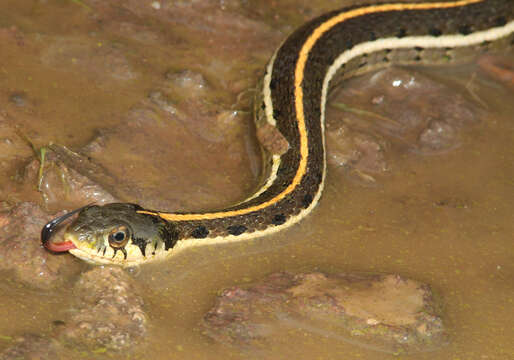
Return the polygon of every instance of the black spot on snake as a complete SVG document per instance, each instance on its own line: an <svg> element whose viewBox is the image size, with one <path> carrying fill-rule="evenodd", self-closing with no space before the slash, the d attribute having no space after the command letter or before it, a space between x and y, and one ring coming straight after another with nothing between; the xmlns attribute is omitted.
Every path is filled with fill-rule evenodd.
<svg viewBox="0 0 514 360"><path fill-rule="evenodd" d="M227 228L227 230L230 235L234 235L236 236L240 235L246 231L248 229L243 225L232 225Z"/></svg>
<svg viewBox="0 0 514 360"><path fill-rule="evenodd" d="M313 199L311 194L307 194L303 197L302 204L304 208L308 208L311 203L312 203Z"/></svg>
<svg viewBox="0 0 514 360"><path fill-rule="evenodd" d="M460 34L465 35L471 34L472 30L470 25L461 25L458 30Z"/></svg>
<svg viewBox="0 0 514 360"><path fill-rule="evenodd" d="M285 214L278 214L273 217L272 222L275 225L280 225L284 223L285 223L286 219L287 218L283 215Z"/></svg>
<svg viewBox="0 0 514 360"><path fill-rule="evenodd" d="M506 25L507 21L505 17L501 16L496 19L495 20L495 25L498 26L502 26Z"/></svg>
<svg viewBox="0 0 514 360"><path fill-rule="evenodd" d="M204 226L200 225L194 229L191 235L195 238L199 239L207 237L208 233L209 235L209 230Z"/></svg>
<svg viewBox="0 0 514 360"><path fill-rule="evenodd" d="M442 35L442 31L440 29L436 28L433 28L429 29L429 34L432 36L437 37L441 35Z"/></svg>
<svg viewBox="0 0 514 360"><path fill-rule="evenodd" d="M159 232L161 239L163 239L165 245L165 249L166 251L173 247L176 243L178 241L179 235L176 230L175 226L171 223L166 223L159 228Z"/></svg>
<svg viewBox="0 0 514 360"><path fill-rule="evenodd" d="M141 252L144 257L146 256L145 251L146 247L146 243L145 243L144 239L140 238L134 238L132 241L133 244L139 247L139 248Z"/></svg>

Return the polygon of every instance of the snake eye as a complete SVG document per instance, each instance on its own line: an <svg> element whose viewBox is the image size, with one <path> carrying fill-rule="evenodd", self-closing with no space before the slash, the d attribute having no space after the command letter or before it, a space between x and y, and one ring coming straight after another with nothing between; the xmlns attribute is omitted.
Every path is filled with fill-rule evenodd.
<svg viewBox="0 0 514 360"><path fill-rule="evenodd" d="M124 247L127 243L129 239L129 231L127 227L125 226L120 226L110 231L112 232L109 233L108 239L110 246L114 248L120 248Z"/></svg>

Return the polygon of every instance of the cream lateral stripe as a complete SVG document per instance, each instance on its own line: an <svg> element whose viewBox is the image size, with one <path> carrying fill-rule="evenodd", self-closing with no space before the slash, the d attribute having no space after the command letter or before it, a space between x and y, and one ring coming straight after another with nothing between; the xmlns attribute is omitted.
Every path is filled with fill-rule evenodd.
<svg viewBox="0 0 514 360"><path fill-rule="evenodd" d="M293 191L301 181L305 173L308 154L308 142L303 103L303 90L302 86L305 67L309 54L313 47L322 35L329 30L340 23L353 18L373 13L400 10L423 10L449 8L467 5L481 2L484 0L463 0L451 2L421 3L408 4L410 3L403 3L375 5L359 8L342 13L329 19L316 28L305 42L300 52L295 71L295 105L300 141L300 162L297 171L293 180L286 189L271 199L267 201L257 205L237 210L192 214L176 214L172 213L147 211L143 210L137 212L158 216L169 221L178 221L207 220L242 215L263 209L281 200ZM457 35L453 36L440 36L436 38L428 37L414 37L406 39L419 39L423 41L427 39L431 39L438 43L447 38L447 46L459 46L451 42ZM425 45L425 43L419 43L416 45ZM268 75L272 76L268 68ZM381 49L384 47L378 47L375 49ZM273 121L268 118L268 122Z"/></svg>
<svg viewBox="0 0 514 360"><path fill-rule="evenodd" d="M271 81L274 62L278 51L276 51L273 55L268 64L266 68L266 74L265 74L262 86L263 97L263 101L265 105L265 114L267 123L268 123L276 128L276 121L273 116L273 105L272 101L270 85ZM265 184L255 192L255 193L244 200L241 203L245 202L257 197L265 191L272 185L276 178L279 167L281 163L281 156L274 154L271 157L272 163L272 167L268 178ZM257 104L258 107L260 104Z"/></svg>
<svg viewBox="0 0 514 360"><path fill-rule="evenodd" d="M330 82L340 67L352 59L366 53L370 53L384 49L390 49L409 48L421 45L428 47L435 48L447 48L463 46L468 46L500 38L514 32L514 20L502 27L498 27L467 35L449 35L436 38L429 36L421 36L400 38L391 38L381 39L371 42L362 43L349 50L342 53L329 68L325 77L322 90L322 113L324 114L325 103Z"/></svg>
<svg viewBox="0 0 514 360"><path fill-rule="evenodd" d="M257 197L258 196L268 189L273 183L276 179L278 170L281 163L281 158L280 156L275 154L276 155L272 155L272 165L269 176L266 182L262 187L257 190L257 192L241 202L242 203L250 200Z"/></svg>
<svg viewBox="0 0 514 360"><path fill-rule="evenodd" d="M274 62L278 52L278 49L274 54L270 60L266 69L266 74L264 78L263 85L263 100L265 104L265 109L266 119L269 124L276 127L276 121L273 115L273 105L272 101L270 84L271 82Z"/></svg>

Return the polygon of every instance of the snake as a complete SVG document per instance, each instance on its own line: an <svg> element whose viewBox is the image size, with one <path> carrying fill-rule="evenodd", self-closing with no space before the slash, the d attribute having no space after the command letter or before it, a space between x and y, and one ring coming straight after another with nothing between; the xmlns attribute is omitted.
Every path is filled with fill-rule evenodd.
<svg viewBox="0 0 514 360"><path fill-rule="evenodd" d="M326 178L326 157L324 130L325 107L329 90L349 77L393 64L437 64L450 62L462 54L481 54L500 42L502 47L514 45L514 0L477 0L427 1L421 2L378 3L367 5L354 5L326 13L304 24L296 30L280 45L267 64L254 104L254 117L257 131L263 129L274 141L262 144L263 174L255 192L239 203L219 210L196 212L173 212L152 210L133 203L110 203L102 206L91 204L57 217L44 226L41 232L41 241L48 250L55 252L66 251L90 263L133 266L168 258L186 247L245 240L268 235L292 226L310 213L319 202ZM61 241L51 240L62 222L76 214L75 218L69 221Z"/></svg>

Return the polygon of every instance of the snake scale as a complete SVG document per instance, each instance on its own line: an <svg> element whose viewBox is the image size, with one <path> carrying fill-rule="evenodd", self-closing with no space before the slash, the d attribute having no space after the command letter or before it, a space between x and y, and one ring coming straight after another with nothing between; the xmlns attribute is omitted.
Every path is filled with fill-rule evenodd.
<svg viewBox="0 0 514 360"><path fill-rule="evenodd" d="M260 186L255 193L237 204L217 211L184 213L149 210L135 204L123 203L108 204L103 206L89 205L52 220L42 229L42 242L51 251L69 251L74 255L93 263L129 266L167 257L188 246L242 240L266 235L288 227L299 221L312 211L320 199L326 175L324 127L326 97L331 84L349 76L392 64L435 63L451 60L457 48L473 53L486 50L490 44L501 41L512 47L514 28L514 0L461 0L457 1L435 1L408 3L387 3L351 6L325 14L306 23L290 35L273 55L266 68L260 93L255 102L255 119L258 127L265 126L276 129L288 146L281 151L264 150L264 176ZM77 217L67 228L62 242L49 241L56 228L61 222L77 213Z"/></svg>

